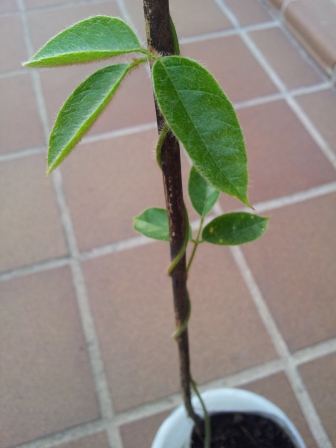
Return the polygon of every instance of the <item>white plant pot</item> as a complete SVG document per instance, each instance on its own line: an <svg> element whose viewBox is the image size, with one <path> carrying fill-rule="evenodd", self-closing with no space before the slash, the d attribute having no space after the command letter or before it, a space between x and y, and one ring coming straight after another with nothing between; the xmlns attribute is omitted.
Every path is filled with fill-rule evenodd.
<svg viewBox="0 0 336 448"><path fill-rule="evenodd" d="M202 393L202 397L209 413L230 412L237 412L254 413L269 418L279 425L289 436L295 447L300 448L306 448L305 444L296 428L281 409L268 400L258 395L248 391L237 389L224 388L212 390ZM165 420L159 429L152 444L152 448L189 448L191 435L194 424L192 420L187 416L184 406L180 406ZM203 416L202 408L198 399L195 396L192 401L195 410L199 415Z"/></svg>

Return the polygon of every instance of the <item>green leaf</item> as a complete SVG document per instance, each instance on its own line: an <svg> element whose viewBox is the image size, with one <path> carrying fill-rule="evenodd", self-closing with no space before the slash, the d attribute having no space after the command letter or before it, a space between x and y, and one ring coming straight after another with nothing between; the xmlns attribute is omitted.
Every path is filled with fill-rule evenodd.
<svg viewBox="0 0 336 448"><path fill-rule="evenodd" d="M167 212L165 209L157 208L149 208L137 217L134 217L134 229L140 233L148 237L158 240L165 241L169 241L169 229Z"/></svg>
<svg viewBox="0 0 336 448"><path fill-rule="evenodd" d="M257 239L263 235L267 227L268 218L261 217L253 214L242 212L237 212L235 213L231 213L219 216L214 219L203 229L202 238L205 241L213 244L224 245L240 245Z"/></svg>
<svg viewBox="0 0 336 448"><path fill-rule="evenodd" d="M81 63L99 60L122 54L133 52L148 53L141 45L137 37L131 28L124 22L121 19L100 15L81 21L62 31L50 40L28 61L24 65L32 67L47 67Z"/></svg>
<svg viewBox="0 0 336 448"><path fill-rule="evenodd" d="M61 162L70 152L88 130L106 106L127 73L135 64L119 64L103 68L96 72L78 86L66 101L59 113L49 138L48 161L48 174L61 163Z"/></svg>
<svg viewBox="0 0 336 448"><path fill-rule="evenodd" d="M219 196L220 192L207 182L198 172L193 166L190 171L188 186L188 190L190 199L193 206L196 211L201 217L205 217L210 211L216 202Z"/></svg>
<svg viewBox="0 0 336 448"><path fill-rule="evenodd" d="M158 208L149 208L142 213L138 216L133 218L134 220L134 229L140 233L150 238L162 241L169 241L169 229L168 218L166 209ZM192 237L192 230L190 226L189 231L189 239L193 238Z"/></svg>
<svg viewBox="0 0 336 448"><path fill-rule="evenodd" d="M168 56L156 61L153 67L153 81L155 95L161 110L172 131L184 146L196 168L205 179L216 188L228 194L236 197L246 205L251 206L247 197L248 176L247 171L247 160L243 135L235 111L219 85L210 73L196 62L179 56Z"/></svg>

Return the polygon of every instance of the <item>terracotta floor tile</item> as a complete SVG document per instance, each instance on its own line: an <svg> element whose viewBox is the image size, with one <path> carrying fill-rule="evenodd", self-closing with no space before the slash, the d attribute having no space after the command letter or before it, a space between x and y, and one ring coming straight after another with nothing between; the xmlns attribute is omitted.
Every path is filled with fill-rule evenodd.
<svg viewBox="0 0 336 448"><path fill-rule="evenodd" d="M0 446L6 448L86 422L99 418L99 413L79 316L73 289L71 275L68 268L61 268L0 283L1 308L0 321L0 331L2 344L4 348L1 352L1 370L0 381L1 397Z"/></svg>
<svg viewBox="0 0 336 448"><path fill-rule="evenodd" d="M11 16L0 17L0 36L1 42L6 42L6 45L0 45L0 72L2 72L21 69L21 63L27 59L27 55L25 47L23 33L21 27L20 19L18 15Z"/></svg>
<svg viewBox="0 0 336 448"><path fill-rule="evenodd" d="M41 47L52 37L63 30L63 29L91 16L100 14L120 17L120 12L114 0L106 2L106 1L77 6L72 6L54 9L54 8L49 9L32 11L28 12L27 17L29 27L32 41L34 47L34 51L36 51Z"/></svg>
<svg viewBox="0 0 336 448"><path fill-rule="evenodd" d="M241 122L245 137L249 168L249 194L252 204L291 194L335 180L336 173L332 166L322 153L303 126L289 107L284 101L276 101L248 108L238 109L238 116ZM223 195L220 200L226 210L241 207L241 203L234 199Z"/></svg>
<svg viewBox="0 0 336 448"><path fill-rule="evenodd" d="M52 188L51 181L45 178L45 161L43 155L37 155L0 163L0 201L1 205L0 222L0 233L6 237L0 239L0 271L4 271L32 263L36 263L54 257L65 255L67 251L57 207Z"/></svg>
<svg viewBox="0 0 336 448"><path fill-rule="evenodd" d="M336 48L335 44L336 38L336 4L328 0L299 0L290 2L286 8L285 13L285 17L295 35L304 47L315 57L322 67L330 74L335 66L336 62Z"/></svg>
<svg viewBox="0 0 336 448"><path fill-rule="evenodd" d="M278 9L281 9L282 6L285 1L286 0L268 0L268 4L269 3Z"/></svg>
<svg viewBox="0 0 336 448"><path fill-rule="evenodd" d="M118 241L139 235L133 229L133 218L149 207L164 207L164 197L161 173L155 162L153 154L158 133L154 130L123 137L105 140L95 144L81 146L75 150L62 166L64 177L65 190L76 232L80 249L85 250L101 245ZM188 179L189 165L184 160L183 167L184 178ZM196 217L195 213L190 213L190 219Z"/></svg>
<svg viewBox="0 0 336 448"><path fill-rule="evenodd" d="M120 429L122 437L123 443L123 448L146 448L150 447L159 428L162 423L168 416L171 412L162 412L162 413L133 422L123 425Z"/></svg>
<svg viewBox="0 0 336 448"><path fill-rule="evenodd" d="M336 90L325 90L323 91L317 92L296 97L298 102L304 111L313 122L316 127L323 137L334 151L336 154L336 131L335 127L336 105Z"/></svg>
<svg viewBox="0 0 336 448"><path fill-rule="evenodd" d="M317 447L303 414L286 377L283 373L279 373L251 383L250 383L243 387L243 389L247 389L264 397L271 401L282 410L283 410L299 431L306 444L306 448L315 448Z"/></svg>
<svg viewBox="0 0 336 448"><path fill-rule="evenodd" d="M0 14L3 13L17 12L17 6L16 2L13 2L13 0L1 0L0 7Z"/></svg>
<svg viewBox="0 0 336 448"><path fill-rule="evenodd" d="M177 356L175 344L171 337L174 327L170 281L165 272L168 265L168 245L157 243L85 262L84 268L91 302L100 340L114 405L118 412L168 395L178 390L179 386L177 374ZM242 280L227 251L216 248L210 253L209 249L202 247L203 261L198 253L195 266L191 273L190 291L193 310L190 325L192 374L198 382L208 381L262 362L272 359L276 356ZM253 341L249 335L254 334Z"/></svg>
<svg viewBox="0 0 336 448"><path fill-rule="evenodd" d="M336 447L336 439L335 416L336 411L335 392L336 364L336 357L335 353L331 355L319 358L314 361L301 365L299 369L309 393L317 410L323 424L330 438L332 445Z"/></svg>
<svg viewBox="0 0 336 448"><path fill-rule="evenodd" d="M144 65L129 74L125 79L112 99L107 108L98 119L90 131L90 135L124 127L137 125L150 122L156 122L151 81ZM76 87L95 71L110 63L106 62L105 63L93 64L71 67L67 67L49 70L40 72L47 110L50 124L52 124L60 109L65 101ZM111 64L116 62L110 61Z"/></svg>
<svg viewBox="0 0 336 448"><path fill-rule="evenodd" d="M334 274L336 257L334 248L336 243L335 225L336 213L335 203L336 199L336 194L330 194L322 197L271 211L268 215L271 217L268 230L264 236L253 244L243 246L243 251L260 287L262 292L291 351L309 346L336 336L335 318L336 314L335 292L336 288L336 279Z"/></svg>
<svg viewBox="0 0 336 448"><path fill-rule="evenodd" d="M241 26L247 26L272 21L272 18L265 8L256 0L241 0L238 2L234 0L225 0L225 4L229 7L238 20Z"/></svg>
<svg viewBox="0 0 336 448"><path fill-rule="evenodd" d="M59 448L110 448L110 447L106 434L101 432L96 434L79 439L75 441L59 445L58 444Z"/></svg>
<svg viewBox="0 0 336 448"><path fill-rule="evenodd" d="M201 62L216 78L231 101L238 102L261 96L278 92L276 88L240 38L236 35L216 39L183 45L182 48L183 55Z"/></svg>
<svg viewBox="0 0 336 448"><path fill-rule="evenodd" d="M305 59L280 28L276 27L268 29L262 30L249 33L250 36L262 52L268 61L275 70L287 87L287 88L292 89L316 84L322 81L321 77L309 61Z"/></svg>
<svg viewBox="0 0 336 448"><path fill-rule="evenodd" d="M11 151L44 145L44 141L41 124L39 118L33 90L28 73L11 77L0 79L0 93L1 101L6 104L6 108L1 108L0 113L0 153L6 153Z"/></svg>
<svg viewBox="0 0 336 448"><path fill-rule="evenodd" d="M177 0L170 0L170 10L177 32L179 38L225 30L232 27L228 19L222 11L221 11L213 0L184 0L182 3ZM132 0L125 0L124 2L134 24L136 30L143 41L146 41L146 37L144 17L143 7L141 2L135 2Z"/></svg>

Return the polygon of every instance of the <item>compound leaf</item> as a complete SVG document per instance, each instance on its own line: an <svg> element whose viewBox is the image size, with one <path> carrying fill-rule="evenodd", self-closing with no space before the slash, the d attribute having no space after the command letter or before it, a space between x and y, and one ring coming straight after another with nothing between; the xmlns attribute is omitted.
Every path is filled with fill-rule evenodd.
<svg viewBox="0 0 336 448"><path fill-rule="evenodd" d="M133 66L133 64L119 64L106 67L96 72L79 85L65 102L58 115L55 123L50 135L48 153L48 174L61 163L61 162L70 152L88 130L93 123L104 109L127 73Z"/></svg>
<svg viewBox="0 0 336 448"><path fill-rule="evenodd" d="M234 109L219 85L210 73L196 62L179 56L167 56L156 61L153 67L153 82L155 95L161 110L168 124L176 136L182 143L195 166L202 176L214 187L228 194L236 197L245 204L251 206L247 197L248 176L247 171L247 160L243 135Z"/></svg>
<svg viewBox="0 0 336 448"><path fill-rule="evenodd" d="M196 211L201 217L205 217L209 213L216 202L219 196L220 192L207 182L198 172L193 165L190 171L188 186L188 190L190 199L193 206Z"/></svg>
<svg viewBox="0 0 336 448"><path fill-rule="evenodd" d="M268 218L261 217L253 214L242 212L236 212L234 213L224 214L212 220L203 230L202 237L203 241L219 245L240 245L257 239L263 235L267 227Z"/></svg>
<svg viewBox="0 0 336 448"><path fill-rule="evenodd" d="M32 67L47 67L83 63L103 59L122 54L133 52L147 52L141 46L137 37L133 31L125 22L118 18L99 15L87 19L73 25L58 34L50 40L28 61L24 65Z"/></svg>

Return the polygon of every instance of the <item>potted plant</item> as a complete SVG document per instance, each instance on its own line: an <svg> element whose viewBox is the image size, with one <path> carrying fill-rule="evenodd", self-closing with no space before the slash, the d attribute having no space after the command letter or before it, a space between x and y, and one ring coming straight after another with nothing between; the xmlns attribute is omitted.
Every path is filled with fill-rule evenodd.
<svg viewBox="0 0 336 448"><path fill-rule="evenodd" d="M304 444L294 427L281 411L265 399L245 391L231 390L210 391L201 396L190 372L188 333L188 323L191 308L187 285L187 277L199 244L204 242L220 245L238 245L250 242L262 236L266 229L268 219L251 213L236 212L219 216L204 225L205 218L216 202L221 192L234 196L247 206L252 208L247 196L248 180L246 154L243 135L233 107L217 82L207 70L193 60L180 56L178 40L173 22L170 16L168 0L144 0L148 48L142 47L134 31L121 19L104 16L95 16L82 21L61 32L45 44L25 65L31 67L51 67L90 62L130 53L139 54L130 61L107 66L95 72L76 88L60 110L49 139L47 175L53 171L74 148L113 97L126 75L140 64L147 63L151 66L159 136L156 151L157 162L162 171L167 209L149 208L133 219L135 229L148 237L170 242L171 260L168 272L172 279L176 327L174 335L179 351L181 385L184 407L178 409L163 425L153 443L153 448L180 448L198 443L203 447L231 445L211 445L211 429L216 419L213 415L231 410L229 420L224 426L240 427L252 446L259 446L258 442L246 427L247 412L254 411L258 421L252 419L252 425L265 426L265 418L259 423L260 414L270 416L266 423L267 431L283 441L284 445L265 445L303 448ZM192 205L200 217L200 224L195 239L190 228L188 214L183 200L179 140L183 145L192 162L188 190ZM190 258L186 263L186 248L190 242L193 246ZM190 445L189 439L193 426L196 440ZM242 442L239 446L248 447L247 442ZM197 395L191 399L191 389Z"/></svg>

